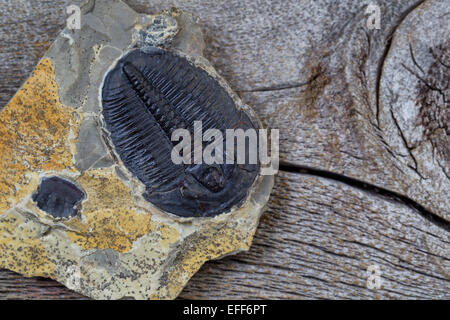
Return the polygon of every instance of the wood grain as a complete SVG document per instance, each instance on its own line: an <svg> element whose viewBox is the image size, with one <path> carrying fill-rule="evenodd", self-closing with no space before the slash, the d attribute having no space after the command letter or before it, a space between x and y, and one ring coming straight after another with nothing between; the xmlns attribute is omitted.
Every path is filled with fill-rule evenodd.
<svg viewBox="0 0 450 320"><path fill-rule="evenodd" d="M406 120L396 127L389 106L395 94L386 90L383 73L390 74L385 68L396 55L406 63L413 62L401 39L412 27L425 28L426 24L420 17L436 11L449 1L379 1L383 22L381 30L367 30L365 8L370 1L265 1L219 0L207 5L202 0L129 0L129 5L142 12L156 12L174 5L200 16L207 40L206 56L246 102L255 108L267 126L280 129L280 145L282 168L291 172L281 172L267 212L262 220L250 252L206 264L188 284L180 298L266 298L425 298L448 299L450 290L448 180L448 155L445 150L448 134L434 141L438 155L424 143L415 151L405 133ZM37 2L0 0L0 108L6 104L27 77L64 25L66 6L80 1L41 1ZM83 297L52 281L43 279L27 279L8 271L0 271L0 299L74 299ZM368 290L366 268L371 265L380 265L384 284L380 290ZM420 49L417 60L431 66L433 58ZM449 24L439 24L440 34L447 35ZM445 9L437 18L445 17ZM410 96L414 105L416 97Z"/></svg>
<svg viewBox="0 0 450 320"><path fill-rule="evenodd" d="M450 299L450 240L448 232L421 217L415 210L394 200L366 191L361 191L337 181L313 176L281 172L277 178L276 186L268 210L263 217L250 252L208 263L191 280L179 298L194 299L298 299L348 298L369 299L373 298ZM0 280L0 298L43 298L47 299L62 298L79 298L80 296L49 280L37 279L25 279L11 272L2 272ZM371 290L366 287L368 277L367 268L372 265L378 265L382 274L381 290Z"/></svg>
<svg viewBox="0 0 450 320"><path fill-rule="evenodd" d="M439 29L441 39L450 39L450 26L446 21L447 0L376 1L380 8L382 23L380 30L369 30L366 25L367 17L365 11L370 1L234 1L220 0L207 7L202 0L174 0L170 1L154 0L149 3L142 1L128 1L132 7L143 12L157 12L172 5L193 12L200 17L207 37L206 56L246 102L255 107L268 126L281 129L281 159L291 165L314 168L337 173L373 184L409 198L431 213L448 221L450 217L447 194L450 187L450 180L442 167L449 167L448 134L438 141L436 149L445 155L438 159L429 143L414 145L404 141L405 127L412 127L411 123L399 123L400 131L392 118L389 103L384 97L390 95L388 88L401 87L395 76L386 69L385 59L398 54L403 55L408 64L414 64L408 52L406 57L403 42L396 40L403 37L410 38L418 29L422 30L423 49L417 53L425 57L426 43L430 37L424 35L430 26L428 22L437 20L432 27ZM417 93L413 92L397 109L399 114L393 116L400 122L412 108L409 104L416 105ZM390 86L383 85L386 78L395 79ZM440 121L444 122L449 118L442 114Z"/></svg>

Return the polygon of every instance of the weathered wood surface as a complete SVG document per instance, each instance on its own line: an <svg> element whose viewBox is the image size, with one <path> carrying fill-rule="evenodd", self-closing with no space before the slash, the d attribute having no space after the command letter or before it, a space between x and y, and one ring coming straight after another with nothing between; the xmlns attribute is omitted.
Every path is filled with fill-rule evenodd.
<svg viewBox="0 0 450 320"><path fill-rule="evenodd" d="M143 12L155 12L173 5L200 15L207 38L207 56L245 101L254 107L268 126L280 129L281 169L268 211L264 216L250 252L206 264L190 282L180 298L450 298L449 177L449 132L448 80L450 26L447 21L450 1L377 1L381 8L381 30L367 30L365 11L368 1L252 1L222 0L207 4L202 0L152 1L129 0L132 7ZM66 6L79 1L16 1L0 0L0 106L5 105L26 78L64 24ZM0 298L81 298L51 280L27 279L8 271L0 271ZM367 267L378 264L382 273L382 288L375 291L367 288Z"/></svg>

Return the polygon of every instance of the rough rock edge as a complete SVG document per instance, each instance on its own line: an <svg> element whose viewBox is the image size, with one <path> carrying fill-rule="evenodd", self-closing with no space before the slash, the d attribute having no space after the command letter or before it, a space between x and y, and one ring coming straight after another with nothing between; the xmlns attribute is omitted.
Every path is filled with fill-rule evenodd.
<svg viewBox="0 0 450 320"><path fill-rule="evenodd" d="M181 221L150 207L136 209L137 215L150 214L153 229L147 234L135 240L130 250L121 253L109 248L84 250L70 241L68 235L80 233L76 222L63 222L52 219L34 207L30 201L30 195L0 218L0 227L11 227L11 220L16 227L9 229L11 239L20 239L13 251L24 246L36 251L42 251L39 255L44 269L35 268L37 261L33 255L24 257L14 265L7 265L4 259L0 259L2 266L29 276L45 276L53 278L72 289L94 298L120 299L126 297L132 297L140 299L153 298L175 298L190 278L206 260L215 259L249 249L258 222L273 186L273 176L260 176L255 183L245 204L239 209L212 219L187 219ZM254 112L240 101L223 79L216 73L208 61L202 58L199 51L186 54L192 62L208 71L223 85L234 99L238 107L249 113L253 120L257 119ZM101 169L86 169L93 176L92 180L99 175L116 178L115 167ZM160 261L149 265L155 268L154 272L150 272L142 266L151 258L155 259L155 244L157 248L166 247L166 252L157 251L156 256ZM64 101L64 82L68 77L60 77L56 71L56 82L59 88L59 100ZM98 0L94 3L90 0L82 9L86 15L93 11L98 4L105 5L106 1ZM52 61L57 71L59 63L53 54L54 44L42 61L47 60ZM77 109L72 115L76 118L84 119L94 114ZM39 176L51 174L67 176L67 172L56 170L47 170ZM76 146L68 142L66 148L72 152L73 165L75 165ZM106 2L125 10L131 10L120 1ZM82 174L73 168L69 176L75 180L81 178ZM178 41L176 37L173 42L183 49L183 41ZM66 36L68 31L64 30L55 42ZM136 268L130 273L131 263ZM140 274L136 271L144 268L144 272ZM27 90L26 84L19 90ZM80 223L86 222L82 215ZM170 11L177 15L182 13L175 11ZM140 259L134 256L140 252Z"/></svg>

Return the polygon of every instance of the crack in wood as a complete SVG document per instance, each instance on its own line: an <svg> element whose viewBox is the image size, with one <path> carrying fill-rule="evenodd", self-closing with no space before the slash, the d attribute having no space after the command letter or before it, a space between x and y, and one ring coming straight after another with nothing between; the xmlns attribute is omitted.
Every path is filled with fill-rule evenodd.
<svg viewBox="0 0 450 320"><path fill-rule="evenodd" d="M366 192L391 199L391 200L402 203L415 209L418 214L428 221L440 228L450 233L450 222L434 213L428 210L420 204L409 198L396 192L350 177L340 174L328 171L310 167L290 164L281 160L280 162L279 170L292 173L311 175L336 181L343 183L347 185Z"/></svg>
<svg viewBox="0 0 450 320"><path fill-rule="evenodd" d="M398 20L394 25L389 33L388 37L386 39L386 45L380 60L378 64L376 80L376 120L379 127L380 121L379 117L380 115L380 102L381 84L381 80L385 62L389 52L392 44L392 40L396 31L401 25L402 23L410 13L425 2L427 0L421 0L415 3L402 14Z"/></svg>
<svg viewBox="0 0 450 320"><path fill-rule="evenodd" d="M310 84L318 78L323 73L319 73L315 75L311 78L311 79L305 82L293 84L283 84L278 86L268 87L264 87L252 89L241 90L237 90L237 93L244 93L259 92L263 92L278 91L291 89L300 88L306 86Z"/></svg>
<svg viewBox="0 0 450 320"><path fill-rule="evenodd" d="M390 113L396 128L399 131L401 139L405 146L408 151L408 153L413 161L414 162L414 166L408 165L408 167L418 174L421 179L426 180L429 178L426 178L419 172L418 167L418 163L416 158L412 152L414 148L410 146L409 145L406 138L394 113L391 107L390 109Z"/></svg>

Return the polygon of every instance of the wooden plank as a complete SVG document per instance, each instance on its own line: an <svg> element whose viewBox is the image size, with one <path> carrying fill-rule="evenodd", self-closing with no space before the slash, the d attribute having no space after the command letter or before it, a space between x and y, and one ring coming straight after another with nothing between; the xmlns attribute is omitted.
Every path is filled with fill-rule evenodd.
<svg viewBox="0 0 450 320"><path fill-rule="evenodd" d="M416 210L389 198L349 186L338 181L307 175L281 172L278 177L274 193L267 212L263 217L250 252L208 263L191 280L179 298L198 299L290 299L355 298L362 299L373 298L450 299L450 239L447 231L420 216ZM0 298L78 298L79 296L48 280L24 279L10 272L2 272L0 280ZM379 266L381 273L381 289L367 289L367 268L372 265Z"/></svg>
<svg viewBox="0 0 450 320"><path fill-rule="evenodd" d="M181 297L188 298L224 298L247 299L256 298L287 299L356 298L360 299L383 298L431 298L448 299L450 295L450 245L448 232L423 219L417 212L409 207L378 195L353 188L333 180L283 172L279 175L273 198L257 232L254 244L249 252L225 260L207 264L189 283ZM378 265L382 274L382 288L378 290L369 290L366 285L368 279L367 268L371 265Z"/></svg>
<svg viewBox="0 0 450 320"><path fill-rule="evenodd" d="M181 298L378 298L382 297L409 298L420 297L449 298L448 178L444 176L448 162L433 161L427 170L420 167L421 156L432 157L434 151L422 148L418 156L401 145L402 122L397 129L388 115L378 111L383 63L396 48L403 49L401 41L391 41L397 30L416 15L417 10L435 11L444 1L378 1L383 13L383 26L381 30L369 31L365 28L365 7L371 1L263 1L219 0L212 5L200 0L174 0L169 4L193 12L201 18L207 40L206 56L248 104L252 105L269 127L281 129L281 157L285 169L304 169L313 174L321 173L329 178L359 180L360 184L349 186L324 178L316 178L303 174L281 173L268 214L264 217L250 252L208 264L191 280ZM43 1L37 2L0 0L0 106L5 105L28 75L64 25L66 6L80 1ZM75 298L79 296L49 280L25 279L8 271L0 271L0 298ZM372 291L365 287L367 265L379 264L386 280L384 289ZM170 7L164 0L129 0L131 7L143 12L156 12ZM416 211L395 198L387 199L373 193L364 183L383 188L388 193L400 195L421 210ZM437 217L437 225L422 217ZM415 25L426 25L419 18ZM418 57L427 63L428 56Z"/></svg>
<svg viewBox="0 0 450 320"><path fill-rule="evenodd" d="M447 192L450 187L448 146L450 137L444 131L435 139L424 139L411 144L403 135L416 123L402 122L406 113L415 114L420 107L415 103L419 93L414 92L392 114L389 105L399 92L390 93L389 88L395 88L405 91L408 81L400 81L386 68L385 61L392 56L401 55L405 63L413 65L408 49L398 38L410 36L421 30L421 42L416 51L416 56L424 59L426 65L434 59L427 51L437 40L426 35L431 20L441 40L450 38L450 28L444 13L447 9L445 0L376 1L380 9L382 23L379 30L368 30L366 8L373 1L290 1L235 1L221 0L207 6L200 0L174 0L170 4L195 13L200 17L207 37L206 56L246 102L255 107L268 126L281 129L281 159L292 165L319 169L342 174L389 190L409 198L431 213L448 221L450 217ZM129 4L138 11L157 12L170 6L163 0L144 1L130 0ZM448 115L443 111L435 123L448 122ZM385 84L387 79L394 79L394 83Z"/></svg>
<svg viewBox="0 0 450 320"><path fill-rule="evenodd" d="M390 53L403 52L402 44L394 41L398 28L404 34L413 34L415 28L427 30L426 12L431 11L438 15L445 9L445 0L378 1L383 22L381 30L368 30L366 26L367 18L365 11L370 1L313 1L309 0L263 1L219 0L208 6L202 0L174 0L170 4L162 0L128 0L128 5L142 12L156 12L175 6L192 12L200 17L207 41L206 56L246 102L253 105L268 126L281 129L281 159L293 165L320 169L338 173L376 185L412 199L431 213L447 220L450 216L446 194L450 184L446 169L449 165L447 145L449 137L443 133L436 139L426 139L421 143L410 144L404 137L406 123L402 123L402 110L392 116L385 98L390 95L384 84L384 62ZM72 2L64 1L30 3L24 0L14 2L14 6L3 1L5 9L0 17L1 38L0 59L5 62L2 69L8 75L0 86L0 102L6 102L25 78L65 23L65 7ZM444 21L436 25L444 35L450 35L450 27L442 14L431 20ZM433 56L427 56L428 48L424 46L416 55L432 60ZM447 114L443 112L440 121L445 122ZM404 59L412 65L413 60L409 56ZM417 97L411 96L411 103L415 103Z"/></svg>

